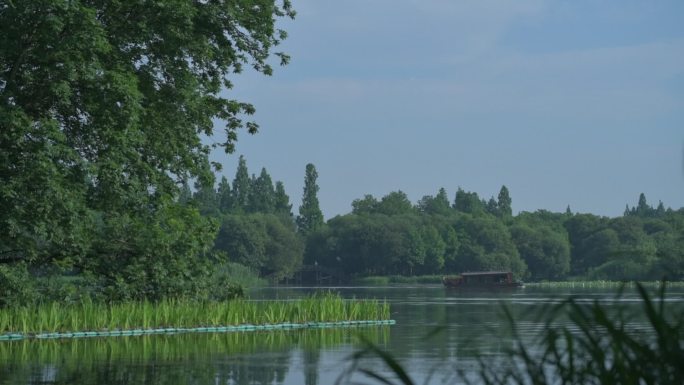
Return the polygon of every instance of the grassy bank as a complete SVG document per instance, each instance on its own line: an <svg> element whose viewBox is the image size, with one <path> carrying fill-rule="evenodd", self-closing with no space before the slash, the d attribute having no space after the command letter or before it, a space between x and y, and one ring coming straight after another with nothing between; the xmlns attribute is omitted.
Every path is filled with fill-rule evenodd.
<svg viewBox="0 0 684 385"><path fill-rule="evenodd" d="M161 301L156 303L146 302L130 302L115 304L105 304L84 300L77 304L69 305L55 303L0 310L0 334L9 333L29 334L51 332L149 329L170 327L181 328L224 326L250 324L265 324L368 320L389 320L389 304L375 300L345 300L335 294L325 294L294 301L255 301L237 300L222 302L203 302L172 300Z"/></svg>

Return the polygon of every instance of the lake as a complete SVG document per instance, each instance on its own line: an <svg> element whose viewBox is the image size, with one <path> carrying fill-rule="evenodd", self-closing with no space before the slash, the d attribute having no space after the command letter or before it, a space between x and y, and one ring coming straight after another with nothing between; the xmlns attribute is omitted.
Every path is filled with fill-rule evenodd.
<svg viewBox="0 0 684 385"><path fill-rule="evenodd" d="M634 291L628 289L618 302L613 300L615 291L607 289L580 290L527 288L502 292L454 291L438 286L410 286L318 288L304 287L277 287L252 290L249 297L255 300L270 299L293 300L319 290L333 290L348 298L380 298L390 302L395 326L372 326L352 328L258 332L161 335L151 336L0 342L0 385L35 384L213 384L271 384L298 385L333 384L349 365L347 357L358 348L358 339L360 335L389 351L402 363L418 384L432 374L433 384L452 377L455 367L467 371L474 366L476 352L497 356L512 342L500 336L507 323L502 319L501 306L505 303L519 321L523 339L537 335L541 326L525 317L538 305L554 302L572 293L584 301L601 300L609 306L619 304L637 309L641 301ZM671 289L667 301L673 306L684 307L684 289ZM363 363L376 370L385 371L378 359L369 359ZM638 320L634 327L640 327Z"/></svg>

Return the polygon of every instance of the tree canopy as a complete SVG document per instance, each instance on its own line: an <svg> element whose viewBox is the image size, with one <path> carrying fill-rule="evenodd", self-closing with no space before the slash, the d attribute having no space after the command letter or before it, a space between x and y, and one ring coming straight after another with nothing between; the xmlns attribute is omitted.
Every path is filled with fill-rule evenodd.
<svg viewBox="0 0 684 385"><path fill-rule="evenodd" d="M214 135L214 121L224 121L225 140L217 145L232 153L239 128L254 134L258 125L243 118L255 111L251 104L224 96L232 86L230 79L247 65L268 76L273 72L270 57L285 65L289 56L273 50L287 34L275 26L279 18L295 16L289 1L203 1L181 0L154 2L83 0L37 0L0 3L0 224L0 253L33 263L49 263L80 269L94 268L93 261L112 259L124 272L133 262L120 256L127 254L147 255L135 232L140 226L187 227L193 231L187 242L205 245L208 220L176 207L179 187L192 178L209 189L214 179L208 156L213 147L203 143L200 137ZM173 270L161 252L138 261L157 265L137 268L136 273L152 287L162 274L167 279L187 272ZM204 248L178 248L194 259ZM123 238L103 247L102 242L114 232ZM145 231L150 240L163 240L162 232ZM128 277L108 278L111 282Z"/></svg>

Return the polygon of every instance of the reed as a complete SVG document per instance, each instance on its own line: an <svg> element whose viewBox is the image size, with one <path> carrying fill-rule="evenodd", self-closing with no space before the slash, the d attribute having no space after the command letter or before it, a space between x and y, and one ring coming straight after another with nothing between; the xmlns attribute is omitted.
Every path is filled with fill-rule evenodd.
<svg viewBox="0 0 684 385"><path fill-rule="evenodd" d="M223 302L204 302L170 299L154 303L150 302L130 302L114 304L95 303L87 299L72 305L66 305L53 303L27 307L0 309L0 334L9 333L31 334L57 332L130 330L135 329L213 327L246 324L266 324L320 322L366 320L387 320L390 316L388 303L375 300L345 300L336 294L326 293L294 301L251 301L242 299Z"/></svg>
<svg viewBox="0 0 684 385"><path fill-rule="evenodd" d="M589 289L598 288L636 288L637 282L631 281L627 282L621 281L595 280L591 281L549 281L525 283L525 286L529 287L550 288L562 288L581 289L585 288ZM637 283L645 288L660 288L664 281L642 281ZM671 288L684 288L684 281L675 281L671 282L666 282L666 285Z"/></svg>
<svg viewBox="0 0 684 385"><path fill-rule="evenodd" d="M441 284L443 275L432 275L410 276L392 275L390 276L376 276L360 277L353 280L353 284L358 285L380 286L392 284Z"/></svg>
<svg viewBox="0 0 684 385"><path fill-rule="evenodd" d="M500 355L479 353L475 365L455 366L455 372L444 378L433 378L431 373L423 383L459 383L484 385L627 384L684 384L684 337L684 311L667 300L666 287L671 283L662 282L654 295L640 283L632 283L642 304L638 309L619 307L616 312L598 300L588 303L571 297L559 303L542 304L529 315L544 326L531 343L521 333L523 325L504 303L502 309L508 329L500 338L512 342ZM350 366L340 377L337 383L351 382L352 375L361 374L379 384L394 384L413 385L419 383L412 378L409 370L390 353L372 341L360 337L364 346L349 357ZM380 371L377 360L366 362L369 358L379 359L391 374ZM645 323L643 328L633 329L635 319ZM437 327L430 335L440 334L443 330ZM621 291L616 299L623 296Z"/></svg>

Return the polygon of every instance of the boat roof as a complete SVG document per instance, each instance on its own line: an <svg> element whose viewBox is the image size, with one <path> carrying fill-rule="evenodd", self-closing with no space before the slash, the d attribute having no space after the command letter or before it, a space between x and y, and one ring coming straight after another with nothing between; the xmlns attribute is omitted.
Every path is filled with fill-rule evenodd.
<svg viewBox="0 0 684 385"><path fill-rule="evenodd" d="M512 273L509 271L488 271L484 272L469 272L461 273L461 276L465 276L482 275L496 275L507 274Z"/></svg>

